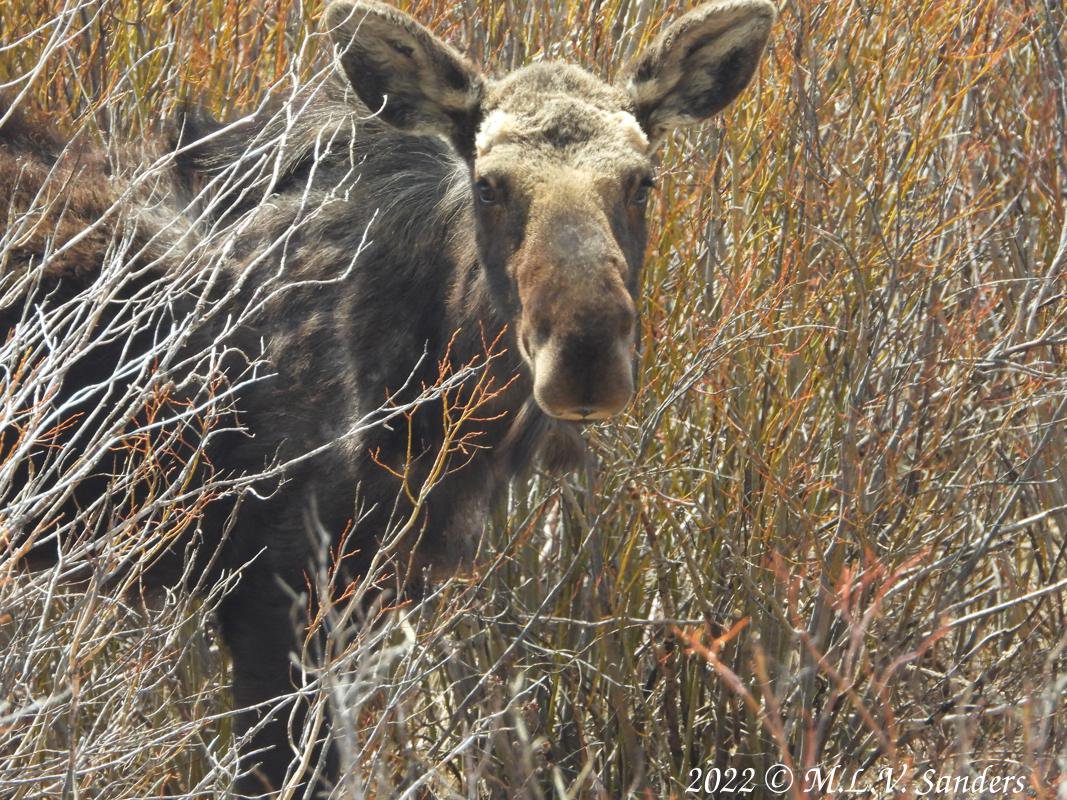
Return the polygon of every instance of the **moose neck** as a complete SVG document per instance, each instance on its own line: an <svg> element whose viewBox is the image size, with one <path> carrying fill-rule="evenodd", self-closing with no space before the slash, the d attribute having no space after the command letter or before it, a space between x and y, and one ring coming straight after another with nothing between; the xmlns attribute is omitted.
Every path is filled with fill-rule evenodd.
<svg viewBox="0 0 1067 800"><path fill-rule="evenodd" d="M443 378L441 372L483 365L490 377L485 410L477 415L485 429L479 444L487 454L509 441L511 471L522 464L546 421L533 407L520 414L530 395L530 382L506 314L497 309L486 272L478 262L469 167L448 143L437 137L406 133L359 112L341 82L329 82L312 100L297 104L303 111L294 117L276 107L265 109L248 123L186 150L178 165L191 174L208 175L249 160L245 153L266 141L278 148L269 168L248 168L232 195L241 198L229 212L235 220L253 214L235 250L234 270L241 272L251 266L259 275L246 283L251 289L282 274L297 281L297 289L279 294L274 306L264 309L264 326L254 331L275 341L275 359L282 364L323 363L292 378L315 382L315 374L352 370L358 374L360 413L368 413L403 387L431 386ZM212 132L211 125L185 123L186 141ZM285 238L286 247L263 258L264 248Z"/></svg>

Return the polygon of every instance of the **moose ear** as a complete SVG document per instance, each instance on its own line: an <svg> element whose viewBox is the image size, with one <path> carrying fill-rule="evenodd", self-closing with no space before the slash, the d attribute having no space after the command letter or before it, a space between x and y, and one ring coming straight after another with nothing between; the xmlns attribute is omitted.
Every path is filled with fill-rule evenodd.
<svg viewBox="0 0 1067 800"><path fill-rule="evenodd" d="M356 93L369 110L396 127L415 132L441 134L449 140L466 156L472 151L477 127L483 80L478 70L458 52L409 16L383 3L336 0L326 8L325 21L336 48L339 62Z"/></svg>
<svg viewBox="0 0 1067 800"><path fill-rule="evenodd" d="M627 88L635 105L638 119L654 142L672 127L690 125L708 118L726 107L752 80L777 14L774 4L768 0L721 0L702 5L681 17L665 29L637 60L629 72Z"/></svg>

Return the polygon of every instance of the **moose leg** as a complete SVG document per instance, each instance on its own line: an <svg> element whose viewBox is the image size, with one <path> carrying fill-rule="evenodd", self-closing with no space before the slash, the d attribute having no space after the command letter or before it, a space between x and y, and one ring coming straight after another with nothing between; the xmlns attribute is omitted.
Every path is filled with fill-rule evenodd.
<svg viewBox="0 0 1067 800"><path fill-rule="evenodd" d="M243 775L234 786L239 796L269 796L280 789L291 764L296 758L307 707L306 699L292 697L300 688L301 674L294 666L294 655L299 649L297 633L301 625L299 614L295 614L292 600L279 585L275 576L264 572L244 574L238 586L224 602L220 612L222 632L232 657L234 702L242 710L237 718L236 733L241 738L258 725L262 726L241 745L240 765ZM331 752L321 784L334 779ZM317 747L307 769L314 771L319 751ZM315 797L301 790L295 797Z"/></svg>

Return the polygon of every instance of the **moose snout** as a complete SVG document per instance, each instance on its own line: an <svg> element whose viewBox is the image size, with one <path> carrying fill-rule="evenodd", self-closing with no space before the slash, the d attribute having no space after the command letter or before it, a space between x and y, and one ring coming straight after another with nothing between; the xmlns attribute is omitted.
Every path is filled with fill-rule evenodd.
<svg viewBox="0 0 1067 800"><path fill-rule="evenodd" d="M605 419L622 412L634 392L635 313L628 294L623 302L603 306L579 308L546 329L542 326L540 336L525 336L524 345L533 373L533 395L540 408L550 416L564 420L589 421Z"/></svg>

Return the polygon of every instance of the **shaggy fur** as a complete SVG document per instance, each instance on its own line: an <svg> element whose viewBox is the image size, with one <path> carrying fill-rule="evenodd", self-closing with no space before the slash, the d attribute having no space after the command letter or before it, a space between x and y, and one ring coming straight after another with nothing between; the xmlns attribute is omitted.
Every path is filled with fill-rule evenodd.
<svg viewBox="0 0 1067 800"><path fill-rule="evenodd" d="M136 212L130 270L150 265L128 294L165 272L198 241L226 240L223 273L211 291L259 309L226 343L251 359L263 349L275 374L235 398L237 431L215 441L207 458L214 468L239 475L313 452L244 504L227 540L220 540L230 508L210 507L202 524L204 553L222 552L212 569L223 572L251 563L221 610L222 631L233 656L235 701L245 707L292 691L290 653L298 648L290 592L306 591L306 570L316 556L308 515L336 538L346 531L342 581L363 573L386 531L413 510L394 473L404 471L415 488L425 480L444 437L441 401L423 404L406 423L351 435L353 425L385 402L406 403L448 371L486 357L486 342L500 342L487 369L496 394L466 429L478 447L452 456L408 539L392 559L398 589L469 561L495 495L539 453L552 468L572 467L584 453L572 418L598 418L621 410L633 390L637 287L645 247L644 200L654 167L649 145L669 122L701 120L730 100L751 79L774 9L762 0L709 5L667 32L638 65L630 89L609 86L574 66L541 63L492 82L412 19L385 5L341 1L330 5L325 18L338 47L339 75L269 107L228 131L203 114L187 113L166 144L181 150L162 198L134 191L124 202ZM95 279L110 239L111 207L126 188L92 149L72 147L16 116L0 133L0 204L21 211L45 207L37 193L46 182L67 194L13 250L0 279L18 277L45 261L43 277L53 298L70 298ZM239 783L240 792L279 787L290 761L285 713L254 738L259 768ZM72 368L64 394L110 375L121 353L106 347ZM178 580L182 550L178 549L146 578L161 584ZM94 223L99 230L56 259L45 254ZM89 478L71 502L88 502L107 485ZM188 347L199 348L218 334L218 323L200 329ZM229 175L227 188L190 202L196 192ZM25 309L0 309L0 324L8 329ZM188 297L167 311L177 318L202 297ZM226 366L236 376L248 363L236 356ZM695 90L680 72L697 71ZM249 712L240 719L243 730L257 719Z"/></svg>

